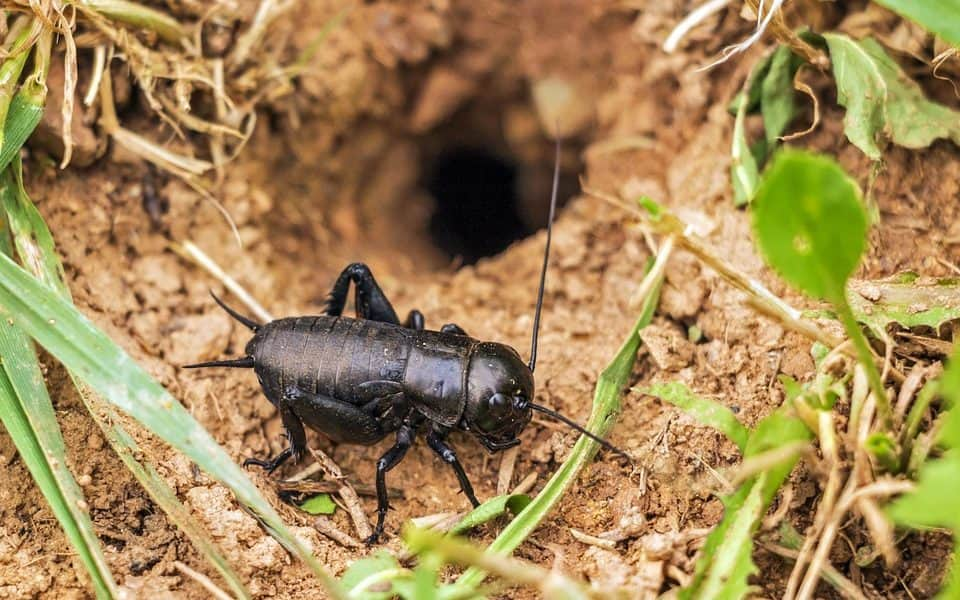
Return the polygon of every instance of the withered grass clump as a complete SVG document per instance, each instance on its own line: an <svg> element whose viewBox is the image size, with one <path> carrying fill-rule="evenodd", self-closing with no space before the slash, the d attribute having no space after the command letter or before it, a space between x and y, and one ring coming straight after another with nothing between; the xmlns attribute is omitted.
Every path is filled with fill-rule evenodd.
<svg viewBox="0 0 960 600"><path fill-rule="evenodd" d="M257 4L224 0L177 3L178 13L125 0L89 0L70 4L57 0L15 0L7 4L0 25L3 64L0 68L0 118L4 118L16 94L34 85L33 103L43 105L51 60L62 60L64 67L61 110L62 167L69 165L74 148L73 123L84 110L86 120L99 122L100 132L124 149L187 181L191 186L208 196L213 181L221 179L224 166L238 155L254 129L258 104L280 100L294 89L294 80L317 50L321 41L340 21L344 13L337 13L317 34L316 39L298 54L292 47L289 36L272 25L297 4L290 0L263 0ZM152 116L151 122L164 125L162 140L133 131L118 120L113 87L118 81L135 84ZM23 75L26 64L33 64L33 72Z"/></svg>

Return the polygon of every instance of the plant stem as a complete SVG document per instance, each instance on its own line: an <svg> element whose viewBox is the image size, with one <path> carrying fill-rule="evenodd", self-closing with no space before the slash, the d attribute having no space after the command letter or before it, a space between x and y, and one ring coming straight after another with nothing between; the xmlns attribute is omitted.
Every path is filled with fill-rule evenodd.
<svg viewBox="0 0 960 600"><path fill-rule="evenodd" d="M907 457L909 457L914 440L917 438L922 419L932 401L939 392L939 380L934 380L929 382L919 391L907 416L901 435L902 456L905 463Z"/></svg>
<svg viewBox="0 0 960 600"><path fill-rule="evenodd" d="M841 322L854 345L860 362L865 370L871 390L876 400L879 415L885 431L890 431L893 425L891 404L883 385L882 379L874 361L874 356L864 335L845 297L842 293L833 303Z"/></svg>

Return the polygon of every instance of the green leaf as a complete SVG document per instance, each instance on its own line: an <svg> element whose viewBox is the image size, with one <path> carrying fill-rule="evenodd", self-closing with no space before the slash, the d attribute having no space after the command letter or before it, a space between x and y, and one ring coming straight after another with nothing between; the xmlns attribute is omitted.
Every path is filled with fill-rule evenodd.
<svg viewBox="0 0 960 600"><path fill-rule="evenodd" d="M925 462L921 468L915 489L892 502L887 509L888 515L897 523L914 528L946 527L952 531L954 540L954 553L950 574L947 578L946 585L938 597L946 600L960 597L960 513L956 509L956 500L960 495L960 410L955 402L960 394L960 345L954 351L940 381L940 388L950 408L942 418L946 419L938 437L938 442L947 449L942 458Z"/></svg>
<svg viewBox="0 0 960 600"><path fill-rule="evenodd" d="M830 33L824 35L830 51L838 93L838 100L847 110L844 119L845 132L849 140L874 160L880 160L882 146L891 141L902 146L914 149L926 147L937 139L948 138L960 145L960 112L952 110L943 105L927 100L918 84L907 76L872 37L857 41L842 34Z"/></svg>
<svg viewBox="0 0 960 600"><path fill-rule="evenodd" d="M707 537L699 557L691 583L680 591L679 597L685 600L743 598L749 593L748 577L757 570L752 561L752 536L779 488L799 459L794 456L747 480L735 491L723 499L725 509L723 518ZM744 457L749 458L782 446L811 439L812 435L799 419L788 414L785 406L760 421L750 435L744 450Z"/></svg>
<svg viewBox="0 0 960 600"><path fill-rule="evenodd" d="M685 596L682 592L680 597L699 598L705 600L722 599L738 599L747 597L751 589L747 582L749 576L759 571L752 560L753 543L752 536L766 508L762 498L763 480L767 477L763 473L747 490L745 498L734 511L714 554L712 563L702 584L695 596ZM726 510L731 511L732 506L728 506Z"/></svg>
<svg viewBox="0 0 960 600"><path fill-rule="evenodd" d="M22 90L16 94L10 104L6 120L3 125L2 147L0 147L0 171L4 170L19 153L21 148L37 126L43 113L44 106L42 101L38 102Z"/></svg>
<svg viewBox="0 0 960 600"><path fill-rule="evenodd" d="M761 81L761 111L763 118L768 149L772 150L783 133L796 116L796 94L793 83L796 73L803 61L792 52L789 47L780 45L773 54L768 71Z"/></svg>
<svg viewBox="0 0 960 600"><path fill-rule="evenodd" d="M749 436L749 432L737 419L732 411L727 407L715 401L701 397L695 394L684 384L680 382L665 383L655 384L644 390L637 390L642 393L656 397L677 407L693 417L702 424L718 430L735 443L742 452L746 446Z"/></svg>
<svg viewBox="0 0 960 600"><path fill-rule="evenodd" d="M98 598L108 598L116 594L118 590L95 532L82 491L67 466L65 445L56 416L33 345L27 335L16 324L0 322L0 419L29 471L91 578L94 590ZM0 254L6 257L12 253L5 220L0 216Z"/></svg>
<svg viewBox="0 0 960 600"><path fill-rule="evenodd" d="M392 588L388 591L378 592L369 591L370 587L377 587L373 584L379 581L388 581L390 576L400 572L402 568L396 558L384 550L380 550L373 555L354 562L341 577L341 583L349 597L358 597L367 600L385 600L394 596Z"/></svg>
<svg viewBox="0 0 960 600"><path fill-rule="evenodd" d="M922 467L918 484L914 491L894 501L888 509L890 516L898 523L915 528L946 527L951 528L956 536L960 531L960 511L957 511L955 500L960 496L960 453L954 451L937 460L931 461Z"/></svg>
<svg viewBox="0 0 960 600"><path fill-rule="evenodd" d="M308 499L300 505L300 509L310 514L315 515L319 514L330 515L336 511L337 506L328 493L321 493Z"/></svg>
<svg viewBox="0 0 960 600"><path fill-rule="evenodd" d="M187 37L187 33L179 21L165 13L129 0L84 0L84 4L91 9L99 13L111 21L123 23L130 25L137 30L146 30L155 32L161 39L168 43L178 45Z"/></svg>
<svg viewBox="0 0 960 600"><path fill-rule="evenodd" d="M759 171L756 160L747 141L744 124L747 104L747 96L743 95L741 99L741 103L736 115L732 138L731 157L731 180L733 184L735 206L742 206L750 202L755 193L759 177Z"/></svg>
<svg viewBox="0 0 960 600"><path fill-rule="evenodd" d="M856 268L866 247L867 219L857 186L833 159L798 151L787 150L777 155L765 173L753 205L753 225L758 245L768 262L784 279L813 297L845 303L845 282Z"/></svg>
<svg viewBox="0 0 960 600"><path fill-rule="evenodd" d="M118 591L94 530L80 487L67 467L64 443L32 344L27 336L16 326L5 323L0 326L0 355L3 367L0 371L0 418L22 458L91 578L97 597L106 598L116 595Z"/></svg>
<svg viewBox="0 0 960 600"><path fill-rule="evenodd" d="M531 502L531 498L525 494L515 494L513 495L503 495L492 498L474 509L468 514L450 530L450 535L458 535L505 514L508 510L514 514L518 514Z"/></svg>
<svg viewBox="0 0 960 600"><path fill-rule="evenodd" d="M199 467L233 491L237 498L286 549L306 563L320 579L332 597L340 598L338 586L307 548L292 535L279 516L242 471L183 406L172 397L124 352L69 303L25 272L8 258L0 254L0 321L12 322L21 327L94 390L194 461Z"/></svg>
<svg viewBox="0 0 960 600"><path fill-rule="evenodd" d="M865 449L873 455L881 466L889 472L897 472L899 469L899 456L895 442L890 435L880 432L873 432L867 438L864 443Z"/></svg>
<svg viewBox="0 0 960 600"><path fill-rule="evenodd" d="M921 25L929 31L938 35L945 41L960 48L960 0L875 0L881 5L896 12L902 16Z"/></svg>
<svg viewBox="0 0 960 600"><path fill-rule="evenodd" d="M851 280L848 285L850 305L858 321L867 325L877 338L883 338L890 324L895 323L905 328L928 327L938 331L941 325L949 321L960 319L960 283L953 279L935 280L916 279L905 283L901 274L887 279L875 281Z"/></svg>
<svg viewBox="0 0 960 600"><path fill-rule="evenodd" d="M135 440L122 425L114 408L97 395L78 379L73 372L68 372L87 410L121 460L157 504L190 540L204 557L218 570L234 593L241 598L250 597L239 576L231 567L206 530L180 501L176 494L151 464L137 460L143 454ZM12 165L0 180L0 202L5 212L19 257L36 278L58 293L64 300L71 301L71 296L52 236L46 224L24 189L19 156L16 156Z"/></svg>
<svg viewBox="0 0 960 600"><path fill-rule="evenodd" d="M640 315L617 354L600 375L595 388L592 413L586 428L594 434L603 437L611 429L620 410L620 396L629 379L640 343L638 332L650 323L659 300L662 277L653 288L645 301ZM547 483L544 488L524 510L508 524L486 551L490 553L509 554L532 533L540 522L560 499L567 488L599 449L599 443L581 435L568 457ZM483 581L486 573L472 566L456 582L459 587L475 587Z"/></svg>

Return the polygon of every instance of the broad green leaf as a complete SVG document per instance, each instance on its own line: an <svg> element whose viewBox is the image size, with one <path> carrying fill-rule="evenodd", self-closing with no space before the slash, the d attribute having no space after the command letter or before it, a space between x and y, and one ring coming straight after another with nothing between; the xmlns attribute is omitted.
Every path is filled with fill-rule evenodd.
<svg viewBox="0 0 960 600"><path fill-rule="evenodd" d="M715 401L701 397L695 394L684 384L680 382L654 384L647 389L637 390L644 394L654 396L677 407L690 415L702 424L718 430L735 443L742 452L746 446L749 436L749 432L737 419L732 411L727 407Z"/></svg>
<svg viewBox="0 0 960 600"><path fill-rule="evenodd" d="M933 280L929 279L909 278L899 275L887 279L875 281L853 280L848 283L850 305L858 321L868 326L877 338L883 338L888 325L895 323L905 328L928 327L938 331L942 324L960 318L960 282L954 279Z"/></svg>
<svg viewBox="0 0 960 600"><path fill-rule="evenodd" d="M0 255L0 320L17 324L94 390L194 461L199 467L233 491L237 498L286 549L306 563L321 580L332 597L340 598L339 587L304 545L291 534L275 511L241 470L193 417L122 350L69 303L25 272L7 257Z"/></svg>
<svg viewBox="0 0 960 600"><path fill-rule="evenodd" d="M509 510L512 514L518 514L531 502L531 498L524 494L516 494L512 495L503 495L492 498L483 503L468 514L450 530L450 535L457 535L465 532L504 514Z"/></svg>
<svg viewBox="0 0 960 600"><path fill-rule="evenodd" d="M747 79L744 91L737 95L733 105L735 118L731 149L731 180L733 185L735 206L741 206L750 202L755 194L759 178L760 165L765 162L769 154L777 145L779 138L796 115L796 105L793 79L802 61L786 46L778 46L776 50L759 61ZM745 128L746 115L758 111L762 114L766 136L752 146L748 140Z"/></svg>
<svg viewBox="0 0 960 600"><path fill-rule="evenodd" d="M250 597L239 576L231 567L206 530L180 501L175 493L151 464L137 460L143 454L133 437L126 431L114 409L79 380L73 372L68 372L85 406L118 456L156 503L221 574L229 586L239 598ZM18 255L27 268L38 279L68 301L72 300L61 263L55 249L53 238L46 224L24 189L20 162L18 155L0 181L0 202L6 214Z"/></svg>
<svg viewBox="0 0 960 600"><path fill-rule="evenodd" d="M744 124L745 120L747 101L747 97L742 95L740 107L737 112L732 136L731 159L731 180L733 185L735 206L742 206L750 202L755 193L759 177L759 172L756 160L747 141Z"/></svg>
<svg viewBox="0 0 960 600"><path fill-rule="evenodd" d="M629 379L640 343L638 332L650 323L659 300L662 277L646 298L640 315L617 354L599 376L595 389L592 414L586 428L596 435L603 437L611 429L620 410L620 396ZM564 492L599 449L599 444L582 435L568 457L547 483L544 488L522 512L510 522L487 549L488 553L509 554L529 536L545 516L559 501ZM484 580L485 572L472 566L456 582L457 586L474 588Z"/></svg>
<svg viewBox="0 0 960 600"><path fill-rule="evenodd" d="M753 207L753 226L758 245L768 262L783 278L809 295L834 302L845 302L845 282L856 268L866 247L867 219L857 185L832 158L787 149L777 155L763 176Z"/></svg>
<svg viewBox="0 0 960 600"><path fill-rule="evenodd" d="M336 510L337 506L331 497L329 493L320 493L308 499L300 505L301 510L314 515L321 514L328 515L333 514Z"/></svg>
<svg viewBox="0 0 960 600"><path fill-rule="evenodd" d="M929 31L938 35L947 42L960 48L960 0L876 0L877 3L921 25Z"/></svg>
<svg viewBox="0 0 960 600"><path fill-rule="evenodd" d="M890 141L904 147L915 149L926 147L937 139L948 138L960 145L960 113L940 104L927 100L918 84L907 76L876 41L869 37L858 41L842 34L830 33L824 35L830 51L838 93L838 100L847 110L844 119L845 132L849 140L874 160L880 160L883 145Z"/></svg>
<svg viewBox="0 0 960 600"><path fill-rule="evenodd" d="M803 61L792 52L788 46L780 45L773 54L768 72L761 81L761 107L768 149L773 149L779 138L796 116L796 94L793 83L797 70Z"/></svg>

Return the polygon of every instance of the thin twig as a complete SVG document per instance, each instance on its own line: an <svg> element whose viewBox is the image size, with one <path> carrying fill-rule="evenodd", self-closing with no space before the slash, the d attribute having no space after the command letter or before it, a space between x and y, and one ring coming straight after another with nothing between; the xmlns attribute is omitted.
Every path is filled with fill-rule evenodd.
<svg viewBox="0 0 960 600"><path fill-rule="evenodd" d="M372 535L373 531L370 525L358 495L352 486L343 475L339 466L325 453L320 449L308 448L316 461L321 464L329 476L341 482L338 494L343 501L354 523L359 539L367 539Z"/></svg>
<svg viewBox="0 0 960 600"><path fill-rule="evenodd" d="M362 543L348 534L337 528L329 518L321 515L314 520L314 528L320 533L337 543L345 547L354 548L362 547Z"/></svg>
<svg viewBox="0 0 960 600"><path fill-rule="evenodd" d="M509 493L514 494L524 494L532 490L539 476L536 471L532 471Z"/></svg>
<svg viewBox="0 0 960 600"><path fill-rule="evenodd" d="M519 447L516 446L503 452L501 458L498 476L497 491L498 496L506 493L510 488L515 468L516 462L519 452Z"/></svg>
<svg viewBox="0 0 960 600"><path fill-rule="evenodd" d="M171 242L170 248L179 255L193 261L207 271L224 285L228 289L259 319L265 323L273 320L271 314L258 302L234 279L223 270L217 263L190 240L187 240L181 243Z"/></svg>
<svg viewBox="0 0 960 600"><path fill-rule="evenodd" d="M338 493L343 484L337 481L323 480L324 481L308 480L303 480L295 481L289 479L285 480L280 480L273 483L278 491L283 491L303 493L307 494L330 493ZM353 486L359 496L373 497L376 496L376 488L372 485L360 483L355 483ZM403 490L393 487L387 487L388 498L395 499L403 499L405 496Z"/></svg>

